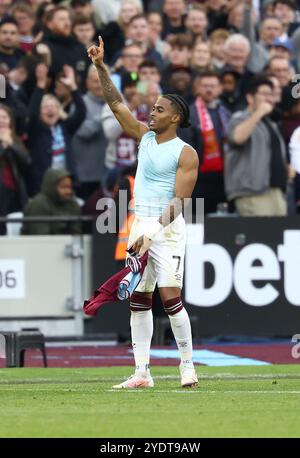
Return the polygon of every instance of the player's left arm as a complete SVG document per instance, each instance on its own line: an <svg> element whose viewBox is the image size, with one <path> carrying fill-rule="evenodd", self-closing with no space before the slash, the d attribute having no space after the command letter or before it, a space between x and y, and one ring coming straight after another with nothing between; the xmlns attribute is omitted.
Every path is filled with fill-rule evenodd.
<svg viewBox="0 0 300 458"><path fill-rule="evenodd" d="M185 146L182 151L180 156L175 180L174 197L168 206L158 220L156 225L151 225L151 230L147 231L144 235L138 238L134 244L130 247L129 252L131 254L144 254L149 248L152 240L159 231L166 227L175 220L178 215L182 213L186 200L191 197L198 176L199 160L197 152L191 146Z"/></svg>
<svg viewBox="0 0 300 458"><path fill-rule="evenodd" d="M182 151L179 160L175 181L174 197L166 209L161 216L158 221L164 228L174 221L178 215L183 212L185 200L190 198L194 189L198 175L199 163L198 153L190 146L185 146Z"/></svg>

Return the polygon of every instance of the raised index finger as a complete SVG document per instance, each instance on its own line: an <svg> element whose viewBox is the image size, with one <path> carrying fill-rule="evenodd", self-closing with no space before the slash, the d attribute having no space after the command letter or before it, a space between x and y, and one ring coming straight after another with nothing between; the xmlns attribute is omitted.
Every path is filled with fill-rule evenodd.
<svg viewBox="0 0 300 458"><path fill-rule="evenodd" d="M102 37L99 35L98 38L99 42L99 46L102 47L104 47L104 45Z"/></svg>

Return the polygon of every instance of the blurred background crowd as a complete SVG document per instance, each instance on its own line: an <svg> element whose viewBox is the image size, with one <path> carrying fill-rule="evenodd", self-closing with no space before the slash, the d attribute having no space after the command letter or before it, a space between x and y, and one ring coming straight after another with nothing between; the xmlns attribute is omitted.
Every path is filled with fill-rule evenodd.
<svg viewBox="0 0 300 458"><path fill-rule="evenodd" d="M191 126L178 132L179 136L195 148L200 158L199 174L193 197L205 197L205 213L232 212L245 216L286 216L300 212L300 74L300 0L108 0L30 0L26 1L0 0L0 217L19 211L28 216L97 214L96 203L100 197L115 197L119 189L132 190L138 150L138 145L124 133L104 100L96 69L91 64L85 49L102 35L105 46L105 59L113 80L131 111L140 121L147 122L152 107L160 93L178 93L190 103ZM49 225L23 225L23 234L67 232L64 224ZM0 225L0 233L5 234L5 225Z"/></svg>

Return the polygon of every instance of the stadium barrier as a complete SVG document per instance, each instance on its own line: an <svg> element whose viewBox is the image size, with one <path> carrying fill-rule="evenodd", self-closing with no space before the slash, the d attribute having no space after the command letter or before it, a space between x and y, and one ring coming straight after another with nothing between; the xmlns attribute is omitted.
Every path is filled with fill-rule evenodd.
<svg viewBox="0 0 300 458"><path fill-rule="evenodd" d="M39 328L41 332L47 336L82 336L84 332L84 320L90 319L82 314L82 304L84 299L92 293L91 276L91 235L75 235L25 236L0 236L0 331L19 331L23 328ZM37 223L47 221L55 222L92 221L90 217L42 217L27 217L25 218L0 218L0 222L16 223L29 221Z"/></svg>

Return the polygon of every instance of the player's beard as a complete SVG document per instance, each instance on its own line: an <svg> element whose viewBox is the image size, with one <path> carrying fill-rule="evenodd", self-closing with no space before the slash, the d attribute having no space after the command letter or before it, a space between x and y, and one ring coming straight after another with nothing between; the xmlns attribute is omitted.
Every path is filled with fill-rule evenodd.
<svg viewBox="0 0 300 458"><path fill-rule="evenodd" d="M161 126L160 127L156 121L152 127L149 123L149 129L157 134L161 133L161 132L166 129L162 129Z"/></svg>
<svg viewBox="0 0 300 458"><path fill-rule="evenodd" d="M163 130L164 129L160 129L160 128L156 126L154 127L150 127L150 130L157 134L160 134Z"/></svg>

